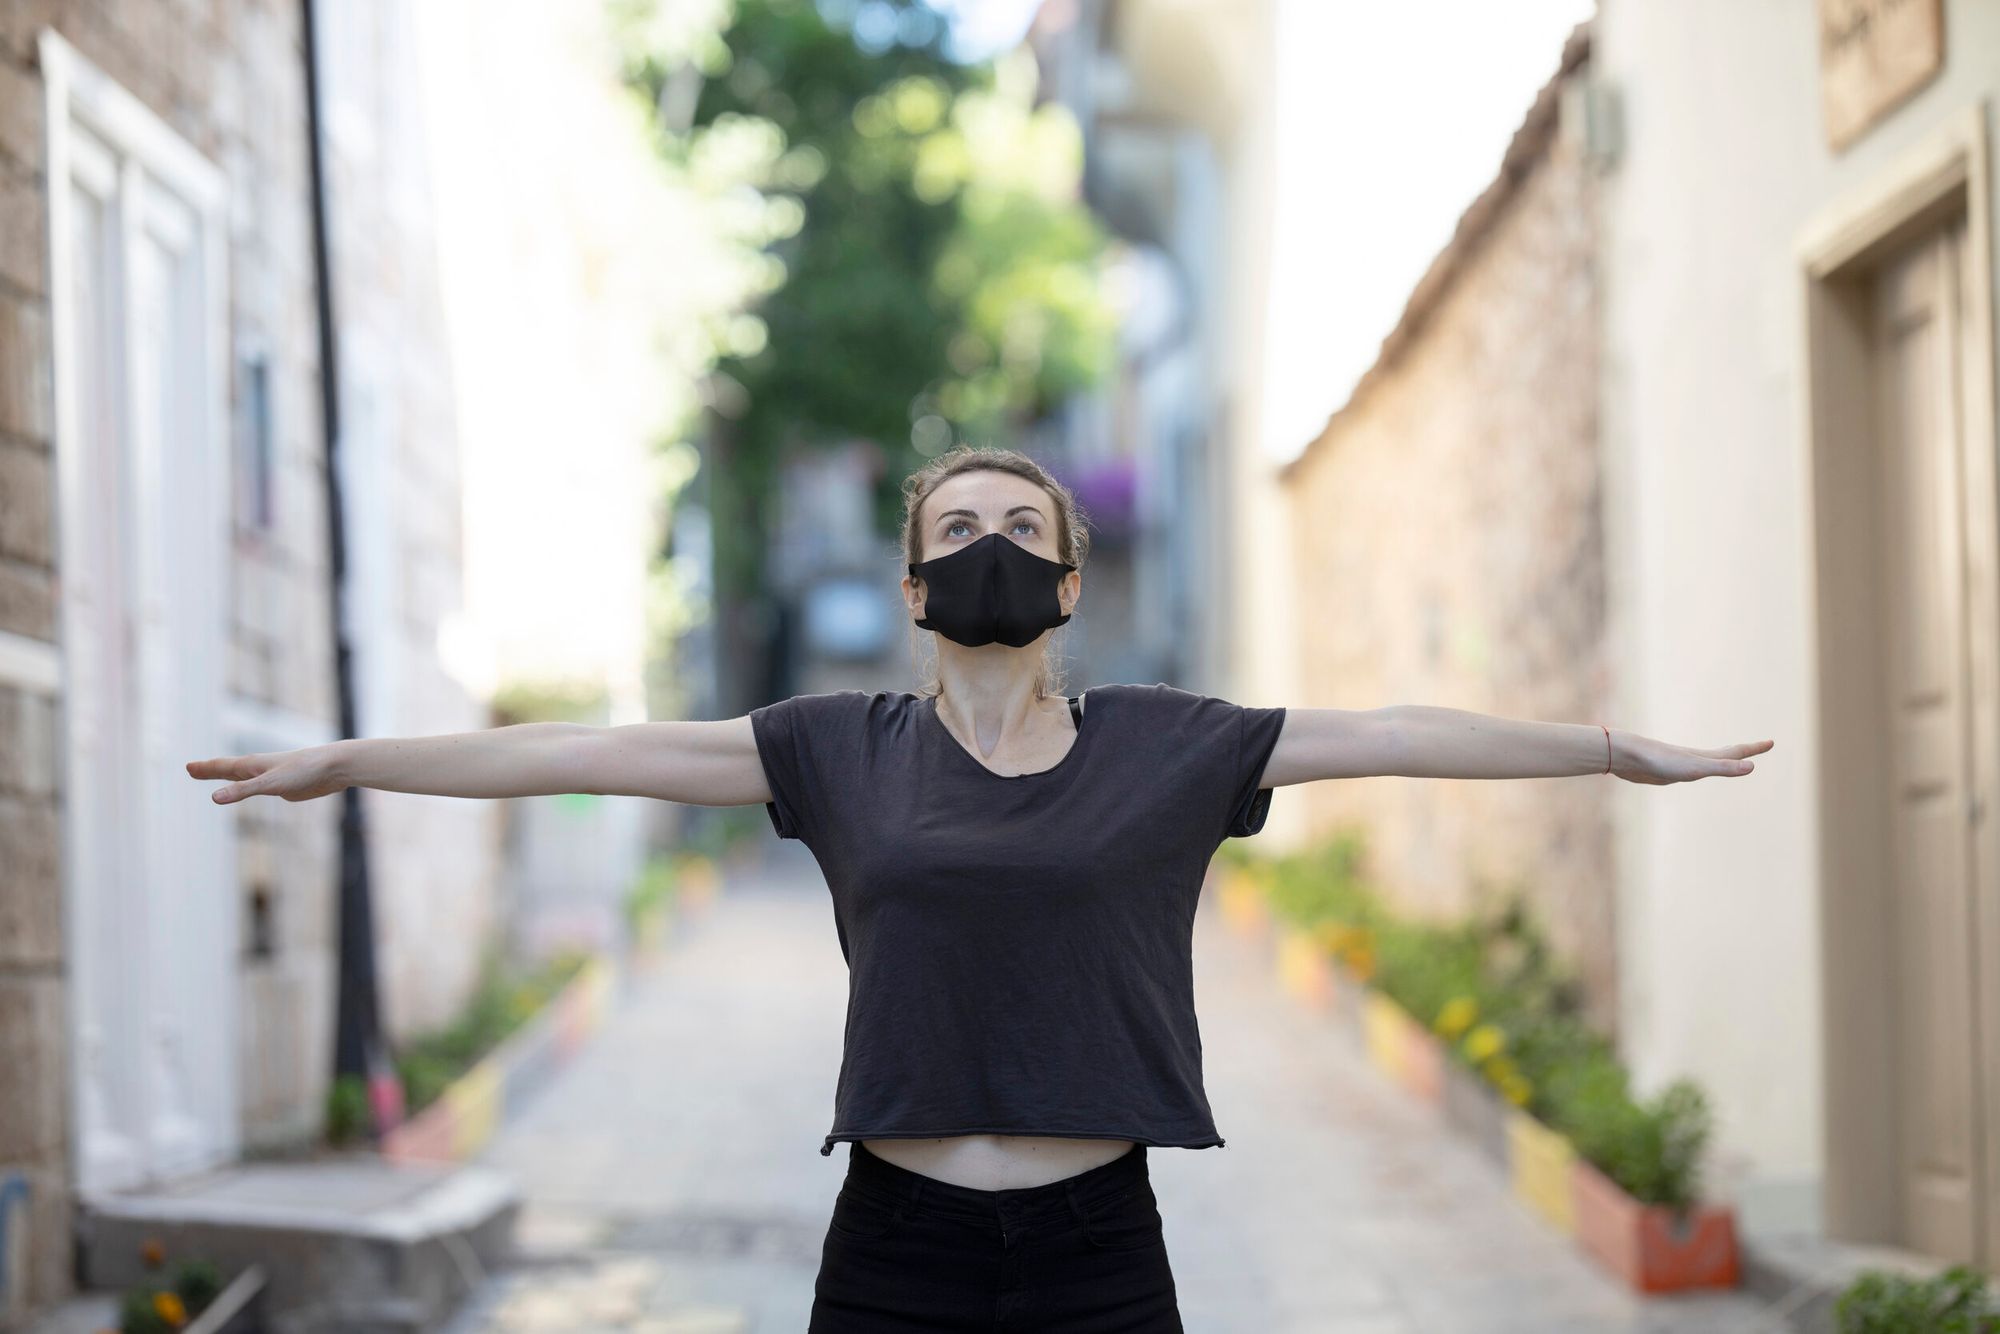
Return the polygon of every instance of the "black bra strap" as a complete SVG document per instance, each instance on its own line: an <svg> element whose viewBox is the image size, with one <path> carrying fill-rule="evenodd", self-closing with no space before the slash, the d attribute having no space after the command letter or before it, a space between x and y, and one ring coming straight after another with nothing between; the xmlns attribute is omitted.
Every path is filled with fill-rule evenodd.
<svg viewBox="0 0 2000 1334"><path fill-rule="evenodd" d="M1080 730L1082 718L1082 712L1078 697L1068 697L1068 703L1074 725Z"/></svg>

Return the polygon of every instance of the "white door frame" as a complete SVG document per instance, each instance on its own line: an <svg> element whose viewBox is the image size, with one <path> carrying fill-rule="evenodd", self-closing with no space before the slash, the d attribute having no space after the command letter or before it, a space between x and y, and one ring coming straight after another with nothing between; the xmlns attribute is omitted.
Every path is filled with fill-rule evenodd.
<svg viewBox="0 0 2000 1334"><path fill-rule="evenodd" d="M57 33L38 34L46 101L51 323L59 558L64 773L64 914L69 966L73 1170L81 1194L128 1188L226 1161L238 1153L238 913L234 814L220 810L182 768L188 759L226 753L230 491L228 414L227 191L224 173ZM78 309L78 281L92 257L77 254L75 191L103 200L102 270L112 278L91 312ZM108 390L97 403L79 402L79 349L87 318L97 321Z"/></svg>

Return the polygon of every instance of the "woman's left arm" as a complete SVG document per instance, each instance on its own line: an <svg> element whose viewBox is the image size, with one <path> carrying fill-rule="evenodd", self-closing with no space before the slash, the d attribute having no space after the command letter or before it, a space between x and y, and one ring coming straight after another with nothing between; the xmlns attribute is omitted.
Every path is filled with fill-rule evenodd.
<svg viewBox="0 0 2000 1334"><path fill-rule="evenodd" d="M1441 706L1402 704L1367 710L1287 708L1284 725L1263 772L1262 786L1279 786L1330 778L1397 776L1485 779L1576 776L1609 772L1628 781L1658 785L1714 776L1742 776L1755 768L1748 757L1769 750L1775 742L1767 740L1709 748L1685 747L1592 723L1554 723L1507 718Z"/></svg>

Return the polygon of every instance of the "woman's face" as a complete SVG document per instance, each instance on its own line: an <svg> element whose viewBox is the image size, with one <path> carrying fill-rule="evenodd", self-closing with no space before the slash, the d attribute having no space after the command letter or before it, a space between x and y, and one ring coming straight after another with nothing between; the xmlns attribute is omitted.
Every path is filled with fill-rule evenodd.
<svg viewBox="0 0 2000 1334"><path fill-rule="evenodd" d="M1043 486L1015 474L988 469L976 469L954 475L938 486L923 502L918 531L918 550L911 560L918 562L945 556L995 531L1035 554L1052 561L1060 561L1055 525L1057 508ZM1064 574L1058 594L1065 611L1072 608L1081 581L1077 571ZM903 580L906 601L914 594L916 581L906 573ZM911 604L918 619L924 615L921 600Z"/></svg>

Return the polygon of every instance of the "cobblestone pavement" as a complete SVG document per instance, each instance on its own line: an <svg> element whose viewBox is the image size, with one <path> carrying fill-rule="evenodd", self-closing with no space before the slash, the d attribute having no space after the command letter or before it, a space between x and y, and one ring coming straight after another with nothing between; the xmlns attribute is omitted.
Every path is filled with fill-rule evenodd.
<svg viewBox="0 0 2000 1334"><path fill-rule="evenodd" d="M522 1264L487 1279L447 1334L620 1330L659 1334L799 1334L806 1326L821 1243L849 1150L817 1153L830 1119L844 1017L846 978L823 882L805 850L782 844L760 872L731 881L706 918L679 934L664 965L621 1002L595 1040L484 1156L519 1175L527 1201L521 1220ZM1269 963L1225 930L1207 899L1197 925L1196 976L1209 1095L1226 1147L1150 1153L1189 1334L1781 1334L1752 1299L1727 1294L1638 1299L1515 1203L1495 1170L1277 988Z"/></svg>

